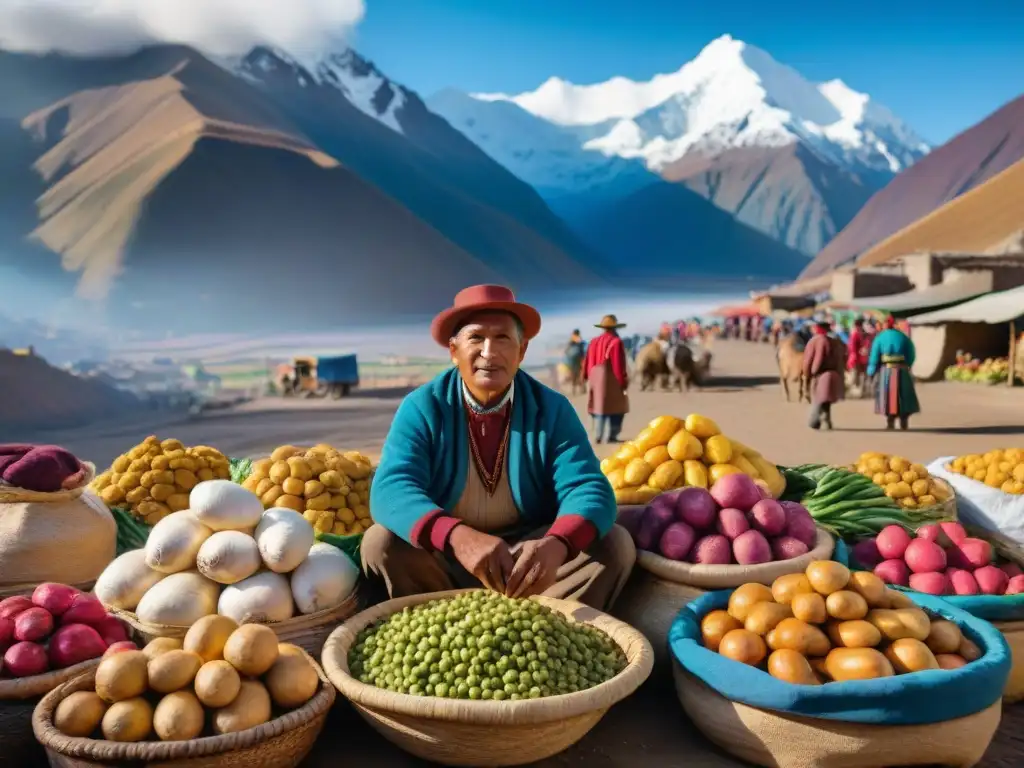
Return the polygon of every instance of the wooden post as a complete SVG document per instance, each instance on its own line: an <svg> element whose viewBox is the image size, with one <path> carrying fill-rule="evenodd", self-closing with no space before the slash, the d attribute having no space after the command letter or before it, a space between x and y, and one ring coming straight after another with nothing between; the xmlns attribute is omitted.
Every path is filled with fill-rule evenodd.
<svg viewBox="0 0 1024 768"><path fill-rule="evenodd" d="M1008 361L1009 374L1008 379L1008 386L1013 387L1015 382L1016 374L1017 351L1016 326L1015 320L1010 320L1010 335Z"/></svg>

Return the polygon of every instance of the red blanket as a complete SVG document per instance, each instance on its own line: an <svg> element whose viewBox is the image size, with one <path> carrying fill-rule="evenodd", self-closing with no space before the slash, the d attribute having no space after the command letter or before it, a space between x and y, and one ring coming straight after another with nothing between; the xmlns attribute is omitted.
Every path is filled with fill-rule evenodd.
<svg viewBox="0 0 1024 768"><path fill-rule="evenodd" d="M86 469L72 453L58 446L49 445L9 444L0 444L0 480L9 485L39 492L51 492L78 487L85 479Z"/></svg>

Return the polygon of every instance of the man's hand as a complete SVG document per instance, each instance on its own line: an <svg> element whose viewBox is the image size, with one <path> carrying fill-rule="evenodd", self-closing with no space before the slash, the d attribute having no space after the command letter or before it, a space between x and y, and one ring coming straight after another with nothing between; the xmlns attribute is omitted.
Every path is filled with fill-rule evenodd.
<svg viewBox="0 0 1024 768"><path fill-rule="evenodd" d="M551 536L546 536L540 539L525 541L515 555L516 559L515 566L507 581L505 593L508 597L523 598L542 593L556 582L558 568L564 564L568 554L567 546L558 538Z"/></svg>
<svg viewBox="0 0 1024 768"><path fill-rule="evenodd" d="M506 582L513 570L515 562L507 544L500 538L476 530L465 524L453 528L449 538L449 545L456 560L471 574L481 581L484 586L491 590L504 593L506 589Z"/></svg>

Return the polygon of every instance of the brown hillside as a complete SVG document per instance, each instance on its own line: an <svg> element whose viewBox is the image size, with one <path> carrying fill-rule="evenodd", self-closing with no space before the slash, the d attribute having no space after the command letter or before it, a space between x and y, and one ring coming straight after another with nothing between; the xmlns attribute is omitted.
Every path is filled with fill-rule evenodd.
<svg viewBox="0 0 1024 768"><path fill-rule="evenodd" d="M898 176L883 189L874 195L843 231L823 249L800 276L807 277L821 274L853 260L887 238L902 230L941 206L987 181L1024 158L1024 95L1004 106L985 119L935 150Z"/></svg>
<svg viewBox="0 0 1024 768"><path fill-rule="evenodd" d="M824 161L802 144L774 148L745 148L729 150L713 157L687 156L663 169L662 174L668 180L682 183L748 225L804 253L814 255L851 220L876 189L838 166Z"/></svg>
<svg viewBox="0 0 1024 768"><path fill-rule="evenodd" d="M81 426L103 418L116 418L140 410L142 406L138 399L95 380L83 379L51 366L42 358L31 356L18 356L7 350L0 349L0 392L4 393L0 401L0 429L33 428L53 428Z"/></svg>
<svg viewBox="0 0 1024 768"><path fill-rule="evenodd" d="M857 263L862 266L876 265L900 256L919 251L932 251L982 253L998 246L1024 229L1024 159L987 181L949 202L862 254Z"/></svg>

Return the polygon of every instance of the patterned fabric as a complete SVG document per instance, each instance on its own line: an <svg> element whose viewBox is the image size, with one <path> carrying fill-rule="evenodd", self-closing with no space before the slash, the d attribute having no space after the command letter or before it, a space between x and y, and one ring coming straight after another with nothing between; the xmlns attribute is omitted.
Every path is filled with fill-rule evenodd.
<svg viewBox="0 0 1024 768"><path fill-rule="evenodd" d="M881 415L902 417L912 415L920 412L920 407L911 373L905 364L893 363L887 363L881 368L875 396L875 413Z"/></svg>

